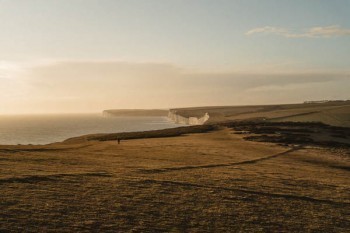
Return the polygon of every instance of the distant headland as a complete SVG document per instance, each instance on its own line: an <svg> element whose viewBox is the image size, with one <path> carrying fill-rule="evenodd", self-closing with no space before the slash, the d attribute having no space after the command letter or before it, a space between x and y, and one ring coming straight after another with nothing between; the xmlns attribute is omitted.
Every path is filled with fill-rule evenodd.
<svg viewBox="0 0 350 233"><path fill-rule="evenodd" d="M336 126L350 127L350 100L337 100L333 101L329 100L324 100L320 101L305 101L304 103L290 104L262 105L230 106L213 106L197 107L165 109L116 109L103 111L103 115L108 117L115 116L163 116L168 118L176 123L190 125L198 125L216 123L229 121L250 120L258 119L273 122L293 121L296 122L321 122L325 124Z"/></svg>

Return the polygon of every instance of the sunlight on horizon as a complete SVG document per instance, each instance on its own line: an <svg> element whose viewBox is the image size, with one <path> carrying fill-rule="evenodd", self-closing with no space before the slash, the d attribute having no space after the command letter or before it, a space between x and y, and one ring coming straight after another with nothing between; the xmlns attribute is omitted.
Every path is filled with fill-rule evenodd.
<svg viewBox="0 0 350 233"><path fill-rule="evenodd" d="M350 18L346 9L350 8L349 1L323 2L319 4L302 1L265 1L264 6L258 0L240 1L220 0L218 4L211 1L127 1L95 0L78 1L58 0L48 1L0 1L0 26L5 33L0 44L0 114L25 114L99 112L105 109L122 108L168 108L198 106L271 104L280 103L299 103L307 100L330 99L349 99L348 88L350 84Z"/></svg>

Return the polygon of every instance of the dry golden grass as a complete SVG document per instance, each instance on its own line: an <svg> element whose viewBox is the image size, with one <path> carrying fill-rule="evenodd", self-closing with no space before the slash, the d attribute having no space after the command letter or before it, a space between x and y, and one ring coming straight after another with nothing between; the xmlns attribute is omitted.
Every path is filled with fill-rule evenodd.
<svg viewBox="0 0 350 233"><path fill-rule="evenodd" d="M303 148L242 140L243 135L233 134L231 129L223 128L212 132L173 137L125 140L119 145L114 141L94 141L76 140L45 146L0 146L0 187L1 193L0 232L172 232L267 232L346 232L350 227L350 188L349 173L350 159L348 154L339 154L324 148Z"/></svg>

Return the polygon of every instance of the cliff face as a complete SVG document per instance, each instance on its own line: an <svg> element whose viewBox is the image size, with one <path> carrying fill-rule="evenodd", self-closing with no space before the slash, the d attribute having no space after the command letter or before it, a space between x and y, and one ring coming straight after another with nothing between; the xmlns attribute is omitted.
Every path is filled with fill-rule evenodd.
<svg viewBox="0 0 350 233"><path fill-rule="evenodd" d="M201 117L184 117L178 114L177 114L176 110L170 110L168 114L168 118L178 124L196 125L202 125L209 119L209 115L210 114L206 113Z"/></svg>

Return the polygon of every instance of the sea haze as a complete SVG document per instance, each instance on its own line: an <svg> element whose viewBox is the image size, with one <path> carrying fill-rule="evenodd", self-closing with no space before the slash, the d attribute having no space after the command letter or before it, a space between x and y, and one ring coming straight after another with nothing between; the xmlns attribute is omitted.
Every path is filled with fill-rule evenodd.
<svg viewBox="0 0 350 233"><path fill-rule="evenodd" d="M155 130L160 129L177 127L178 125L171 122L165 117L104 117L99 114L68 114L64 115L34 115L12 116L0 116L0 145L33 144L45 144L62 141L68 138L79 136L87 134L104 133L129 132L138 131Z"/></svg>

